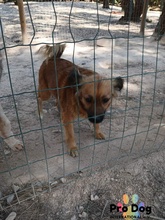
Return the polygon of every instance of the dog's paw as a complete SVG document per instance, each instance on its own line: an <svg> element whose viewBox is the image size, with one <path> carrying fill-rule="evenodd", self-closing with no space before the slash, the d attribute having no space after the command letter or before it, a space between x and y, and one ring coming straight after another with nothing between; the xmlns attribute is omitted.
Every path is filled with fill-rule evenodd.
<svg viewBox="0 0 165 220"><path fill-rule="evenodd" d="M42 121L43 119L43 113L37 112L38 116Z"/></svg>
<svg viewBox="0 0 165 220"><path fill-rule="evenodd" d="M40 114L39 116L42 121L43 119L43 114Z"/></svg>
<svg viewBox="0 0 165 220"><path fill-rule="evenodd" d="M96 133L95 138L98 139L105 139L105 137L103 133L99 132L100 133Z"/></svg>
<svg viewBox="0 0 165 220"><path fill-rule="evenodd" d="M10 148L15 151L19 151L23 149L23 146L22 142L21 142L18 140L16 140L15 144Z"/></svg>
<svg viewBox="0 0 165 220"><path fill-rule="evenodd" d="M73 147L75 148L71 148L69 151L70 156L75 157L79 156L78 155L78 152L77 147Z"/></svg>

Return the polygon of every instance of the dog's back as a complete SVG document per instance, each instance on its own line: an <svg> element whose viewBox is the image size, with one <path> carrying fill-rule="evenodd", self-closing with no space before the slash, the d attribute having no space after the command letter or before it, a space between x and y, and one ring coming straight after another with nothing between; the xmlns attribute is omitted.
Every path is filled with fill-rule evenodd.
<svg viewBox="0 0 165 220"><path fill-rule="evenodd" d="M40 68L39 73L39 91L46 91L45 94L46 95L42 94L43 98L43 100L47 100L51 95L56 96L57 96L57 88L63 89L62 88L68 87L68 84L72 87L71 83L68 83L69 78L70 74L72 73L74 69L78 69L81 75L89 76L94 74L93 71L85 69L86 68L77 67L76 65L69 61L61 58L62 55L65 49L65 44L58 44L54 46L52 46L46 45L41 47L37 52L41 54L46 58L43 62Z"/></svg>
<svg viewBox="0 0 165 220"><path fill-rule="evenodd" d="M45 97L46 98L42 97L47 100L49 96L54 95L52 96L57 96L57 88L62 88L66 86L67 84L67 76L69 75L73 68L73 63L67 60L61 58L62 55L65 49L65 44L58 45L58 44L54 46L55 47L46 45L44 46L39 49L38 53L42 53L42 55L46 58L43 62L40 68L39 73L39 91L47 90L47 92L45 92Z"/></svg>

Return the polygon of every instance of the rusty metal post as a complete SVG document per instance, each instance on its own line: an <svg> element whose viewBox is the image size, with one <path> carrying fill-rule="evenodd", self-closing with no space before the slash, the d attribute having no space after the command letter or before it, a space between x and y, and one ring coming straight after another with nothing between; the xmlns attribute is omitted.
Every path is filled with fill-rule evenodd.
<svg viewBox="0 0 165 220"><path fill-rule="evenodd" d="M25 43L26 41L27 36L26 25L25 11L24 10L23 0L17 0L17 3L19 11L20 22L22 35L22 42Z"/></svg>
<svg viewBox="0 0 165 220"><path fill-rule="evenodd" d="M143 36L144 36L145 25L146 21L146 17L148 8L149 0L144 0L143 11L141 23L140 31L140 35Z"/></svg>

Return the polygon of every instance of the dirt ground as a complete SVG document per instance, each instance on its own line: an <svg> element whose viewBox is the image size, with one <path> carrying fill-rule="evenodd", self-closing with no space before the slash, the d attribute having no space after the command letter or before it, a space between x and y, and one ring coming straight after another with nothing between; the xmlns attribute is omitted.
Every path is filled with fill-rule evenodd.
<svg viewBox="0 0 165 220"><path fill-rule="evenodd" d="M16 220L30 220L28 219L37 220L76 220L81 219L98 220L102 219L106 220L113 219L123 219L120 213L115 212L110 213L110 204L116 204L119 202L124 203L122 197L126 192L130 199L130 205L132 195L136 194L140 197L137 203L144 202L144 207L151 207L151 213L147 215L146 211L140 213L141 215L141 219L156 219L161 220L165 219L165 209L164 205L165 199L165 177L164 173L165 167L165 151L160 151L130 162L126 161L124 163L107 170L107 167L103 167L91 175L90 173L86 173L76 174L66 179L66 183L59 183L59 185L55 186L50 193L42 193L35 198L14 206L6 208L1 213L0 217L3 219L11 213L11 211L16 212L17 216ZM83 214L86 213L86 217L82 217ZM91 196L92 196L96 199L94 201ZM38 187L38 193L40 188L42 186Z"/></svg>
<svg viewBox="0 0 165 220"><path fill-rule="evenodd" d="M0 190L2 194L1 205L6 207L4 201L12 192L12 184L18 185L21 191L29 189L28 198L33 197L38 189L44 192L44 184L58 182L61 177L70 178L80 172L92 172L99 167L104 167L105 174L99 179L100 173L96 175L96 184L92 178L81 178L72 183L67 183L63 189L59 187L55 193L61 198L59 207L63 207L60 216L54 216L58 213L54 196L45 194L36 199L21 204L23 211L18 208L17 213L21 215L20 219L37 219L51 219L70 219L77 204L82 205L88 214L89 219L100 219L100 215L93 217L90 209L97 208L102 213L106 201L109 201L109 197L113 197L112 201L119 200L125 192L129 194L137 193L144 202L151 205L155 207L153 214L165 218L161 207L165 198L157 199L163 192L164 177L163 173L164 169L163 165L165 141L165 114L164 110L165 90L165 68L164 63L165 55L164 51L165 46L157 42L152 42L150 37L158 20L160 12L149 12L148 15L152 22L146 24L145 38L139 37L140 24L116 25L117 20L122 16L121 8L115 7L108 10L102 9L102 6L94 3L75 2L72 6L71 2L40 3L30 2L25 8L27 23L27 44L23 46L20 42L20 28L17 7L12 3L0 4L4 38L7 49L4 53L4 72L0 86L0 101L5 113L11 121L13 132L24 143L24 150L19 152L11 152L4 143L0 141ZM101 128L107 138L103 141L94 140L92 127L87 120L80 119L74 123L77 143L79 150L79 157L73 159L67 153L63 135L63 128L60 123L59 113L54 104L53 98L44 105L45 112L43 122L39 118L37 112L37 99L38 71L43 59L35 54L42 43L52 43L52 35L54 42L67 42L67 47L63 56L81 66L92 69L108 77L122 76L125 80L124 88L107 113ZM74 194L73 187L82 188L89 185L92 191L92 183L95 190L98 183L98 191L96 192L102 199L94 202L88 201L89 191L84 197L84 202L70 196ZM131 170L131 165L127 165L133 160L141 161L144 166L135 176L136 166L142 166L134 163L134 169L128 172L124 171L125 167L118 167L121 163ZM71 192L68 196L67 206L71 208L65 208L64 199L69 189ZM25 199L20 191L20 202ZM105 220L109 213L105 209ZM143 157L157 151L158 153ZM105 169L113 168L106 173ZM6 210L2 215L6 217ZM47 204L43 203L46 198ZM67 218L67 209L69 212ZM47 218L44 213L48 214ZM29 215L26 210L29 210Z"/></svg>

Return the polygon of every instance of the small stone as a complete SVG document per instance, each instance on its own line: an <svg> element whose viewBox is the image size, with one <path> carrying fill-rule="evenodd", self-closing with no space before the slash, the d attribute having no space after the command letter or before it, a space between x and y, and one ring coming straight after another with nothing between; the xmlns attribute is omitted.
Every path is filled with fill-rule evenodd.
<svg viewBox="0 0 165 220"><path fill-rule="evenodd" d="M42 187L36 189L37 192L42 192L44 190L41 188Z"/></svg>
<svg viewBox="0 0 165 220"><path fill-rule="evenodd" d="M45 109L43 109L43 113L47 113L47 110Z"/></svg>
<svg viewBox="0 0 165 220"><path fill-rule="evenodd" d="M12 152L9 150L4 150L4 154L7 155L8 155Z"/></svg>
<svg viewBox="0 0 165 220"><path fill-rule="evenodd" d="M14 199L14 194L12 194L8 196L7 199L7 203L10 204L11 204Z"/></svg>
<svg viewBox="0 0 165 220"><path fill-rule="evenodd" d="M67 179L66 181L66 178L62 178L60 179L62 183L66 183Z"/></svg>
<svg viewBox="0 0 165 220"><path fill-rule="evenodd" d="M96 195L91 195L91 201L95 201L99 199L100 198Z"/></svg>
<svg viewBox="0 0 165 220"><path fill-rule="evenodd" d="M20 187L16 185L13 185L13 191L16 192L20 190Z"/></svg>
<svg viewBox="0 0 165 220"><path fill-rule="evenodd" d="M81 218L85 218L89 215L85 212L81 213L83 214L79 214L79 217Z"/></svg>
<svg viewBox="0 0 165 220"><path fill-rule="evenodd" d="M55 181L51 183L51 186L54 186L58 184L58 183L59 182Z"/></svg>
<svg viewBox="0 0 165 220"><path fill-rule="evenodd" d="M14 220L16 217L16 213L15 212L11 212L5 220Z"/></svg>
<svg viewBox="0 0 165 220"><path fill-rule="evenodd" d="M14 220L16 217L16 213L15 212L11 212L7 218L4 220Z"/></svg>
<svg viewBox="0 0 165 220"><path fill-rule="evenodd" d="M42 187L42 182L37 182L36 181L35 186L40 187Z"/></svg>
<svg viewBox="0 0 165 220"><path fill-rule="evenodd" d="M78 213L82 214L80 213L83 213L84 209L84 207L83 206L79 206L77 207Z"/></svg>
<svg viewBox="0 0 165 220"><path fill-rule="evenodd" d="M72 218L71 216L71 220L77 220L77 218L75 214Z"/></svg>
<svg viewBox="0 0 165 220"><path fill-rule="evenodd" d="M76 172L80 175L78 176L83 176L83 172L81 171Z"/></svg>
<svg viewBox="0 0 165 220"><path fill-rule="evenodd" d="M114 181L114 178L111 178L111 181Z"/></svg>

